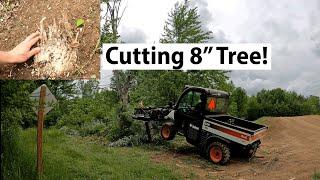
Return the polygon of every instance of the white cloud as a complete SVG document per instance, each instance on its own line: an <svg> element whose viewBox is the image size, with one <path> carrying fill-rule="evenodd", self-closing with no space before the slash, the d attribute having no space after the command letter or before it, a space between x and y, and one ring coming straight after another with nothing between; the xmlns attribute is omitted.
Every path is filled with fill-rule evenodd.
<svg viewBox="0 0 320 180"><path fill-rule="evenodd" d="M122 42L129 43L145 43L147 38L146 34L140 29L139 28L131 27L122 26L120 32L121 36L120 38Z"/></svg>

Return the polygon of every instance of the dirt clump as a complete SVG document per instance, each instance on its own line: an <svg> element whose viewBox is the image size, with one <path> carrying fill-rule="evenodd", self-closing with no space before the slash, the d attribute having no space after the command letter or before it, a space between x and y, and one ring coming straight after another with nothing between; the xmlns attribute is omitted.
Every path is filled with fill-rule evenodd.
<svg viewBox="0 0 320 180"><path fill-rule="evenodd" d="M41 39L39 45L41 52L35 56L34 64L33 65L34 69L32 73L36 73L41 78L48 78L53 79L57 77L68 77L73 70L77 60L77 55L79 43L77 40L79 32L74 37L73 33L69 27L71 26L65 17L63 22L59 21L59 27L54 20L53 25L48 26L48 30L46 30L43 23L45 19L44 17L40 23L40 31Z"/></svg>

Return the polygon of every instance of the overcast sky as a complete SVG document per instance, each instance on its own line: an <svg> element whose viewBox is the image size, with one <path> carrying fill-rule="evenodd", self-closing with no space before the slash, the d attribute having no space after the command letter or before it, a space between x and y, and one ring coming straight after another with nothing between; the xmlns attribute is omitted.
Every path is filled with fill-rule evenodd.
<svg viewBox="0 0 320 180"><path fill-rule="evenodd" d="M198 0L190 2L197 7L203 24L203 28L213 31L214 37L211 42L222 43L220 42L239 43L272 43L272 71L233 71L230 75L232 81L238 86L245 88L249 94L254 94L263 88L268 89L280 87L289 90L293 90L305 95L315 95L320 96L320 0L310 0L306 1L298 0L267 0L263 1L253 0ZM126 0L123 4L127 6L120 26L119 31L122 41L130 43L148 43L159 42L164 25L169 13L177 1L173 0ZM103 71L101 73L102 84L108 84L109 80L111 76L111 72Z"/></svg>

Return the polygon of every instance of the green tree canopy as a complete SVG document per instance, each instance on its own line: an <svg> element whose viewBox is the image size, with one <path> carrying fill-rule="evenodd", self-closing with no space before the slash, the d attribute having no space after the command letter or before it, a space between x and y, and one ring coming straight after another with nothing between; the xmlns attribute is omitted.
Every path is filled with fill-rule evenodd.
<svg viewBox="0 0 320 180"><path fill-rule="evenodd" d="M231 103L230 108L232 108L232 112L229 112L232 114L241 117L247 117L247 109L248 97L246 93L245 89L241 88L242 87L237 87L232 91L231 98Z"/></svg>
<svg viewBox="0 0 320 180"><path fill-rule="evenodd" d="M231 91L233 85L227 81L229 78L226 71L142 71L136 73L136 86L131 94L132 100L135 104L141 101L146 105L150 106L159 105L164 105L169 102L176 101L185 85L190 85L214 88ZM160 41L162 43L204 43L212 38L212 31L204 31L202 27L197 8L191 8L188 1L181 3L176 3L167 20L164 27L164 32Z"/></svg>
<svg viewBox="0 0 320 180"><path fill-rule="evenodd" d="M204 31L201 26L201 23L198 12L196 7L192 8L189 6L189 2L185 1L184 3L176 3L174 9L170 12L169 17L165 24L164 28L164 32L160 41L162 43L201 43L206 42L213 37L211 37L212 31Z"/></svg>

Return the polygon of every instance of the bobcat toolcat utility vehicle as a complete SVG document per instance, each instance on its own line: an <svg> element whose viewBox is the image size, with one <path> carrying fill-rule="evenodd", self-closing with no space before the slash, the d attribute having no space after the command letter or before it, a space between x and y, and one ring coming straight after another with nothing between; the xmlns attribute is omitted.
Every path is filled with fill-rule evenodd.
<svg viewBox="0 0 320 180"><path fill-rule="evenodd" d="M187 142L198 147L203 154L211 161L218 164L224 164L228 163L232 154L240 154L248 158L253 157L261 142L260 139L265 135L268 128L265 126L240 118L231 116L226 114L229 102L229 95L227 92L206 88L190 86L185 86L185 88L175 105L171 106L154 108L136 108L133 117L134 119L141 120L146 122L155 121L161 122L162 126L160 133L164 140L173 140L177 133L185 136Z"/></svg>

